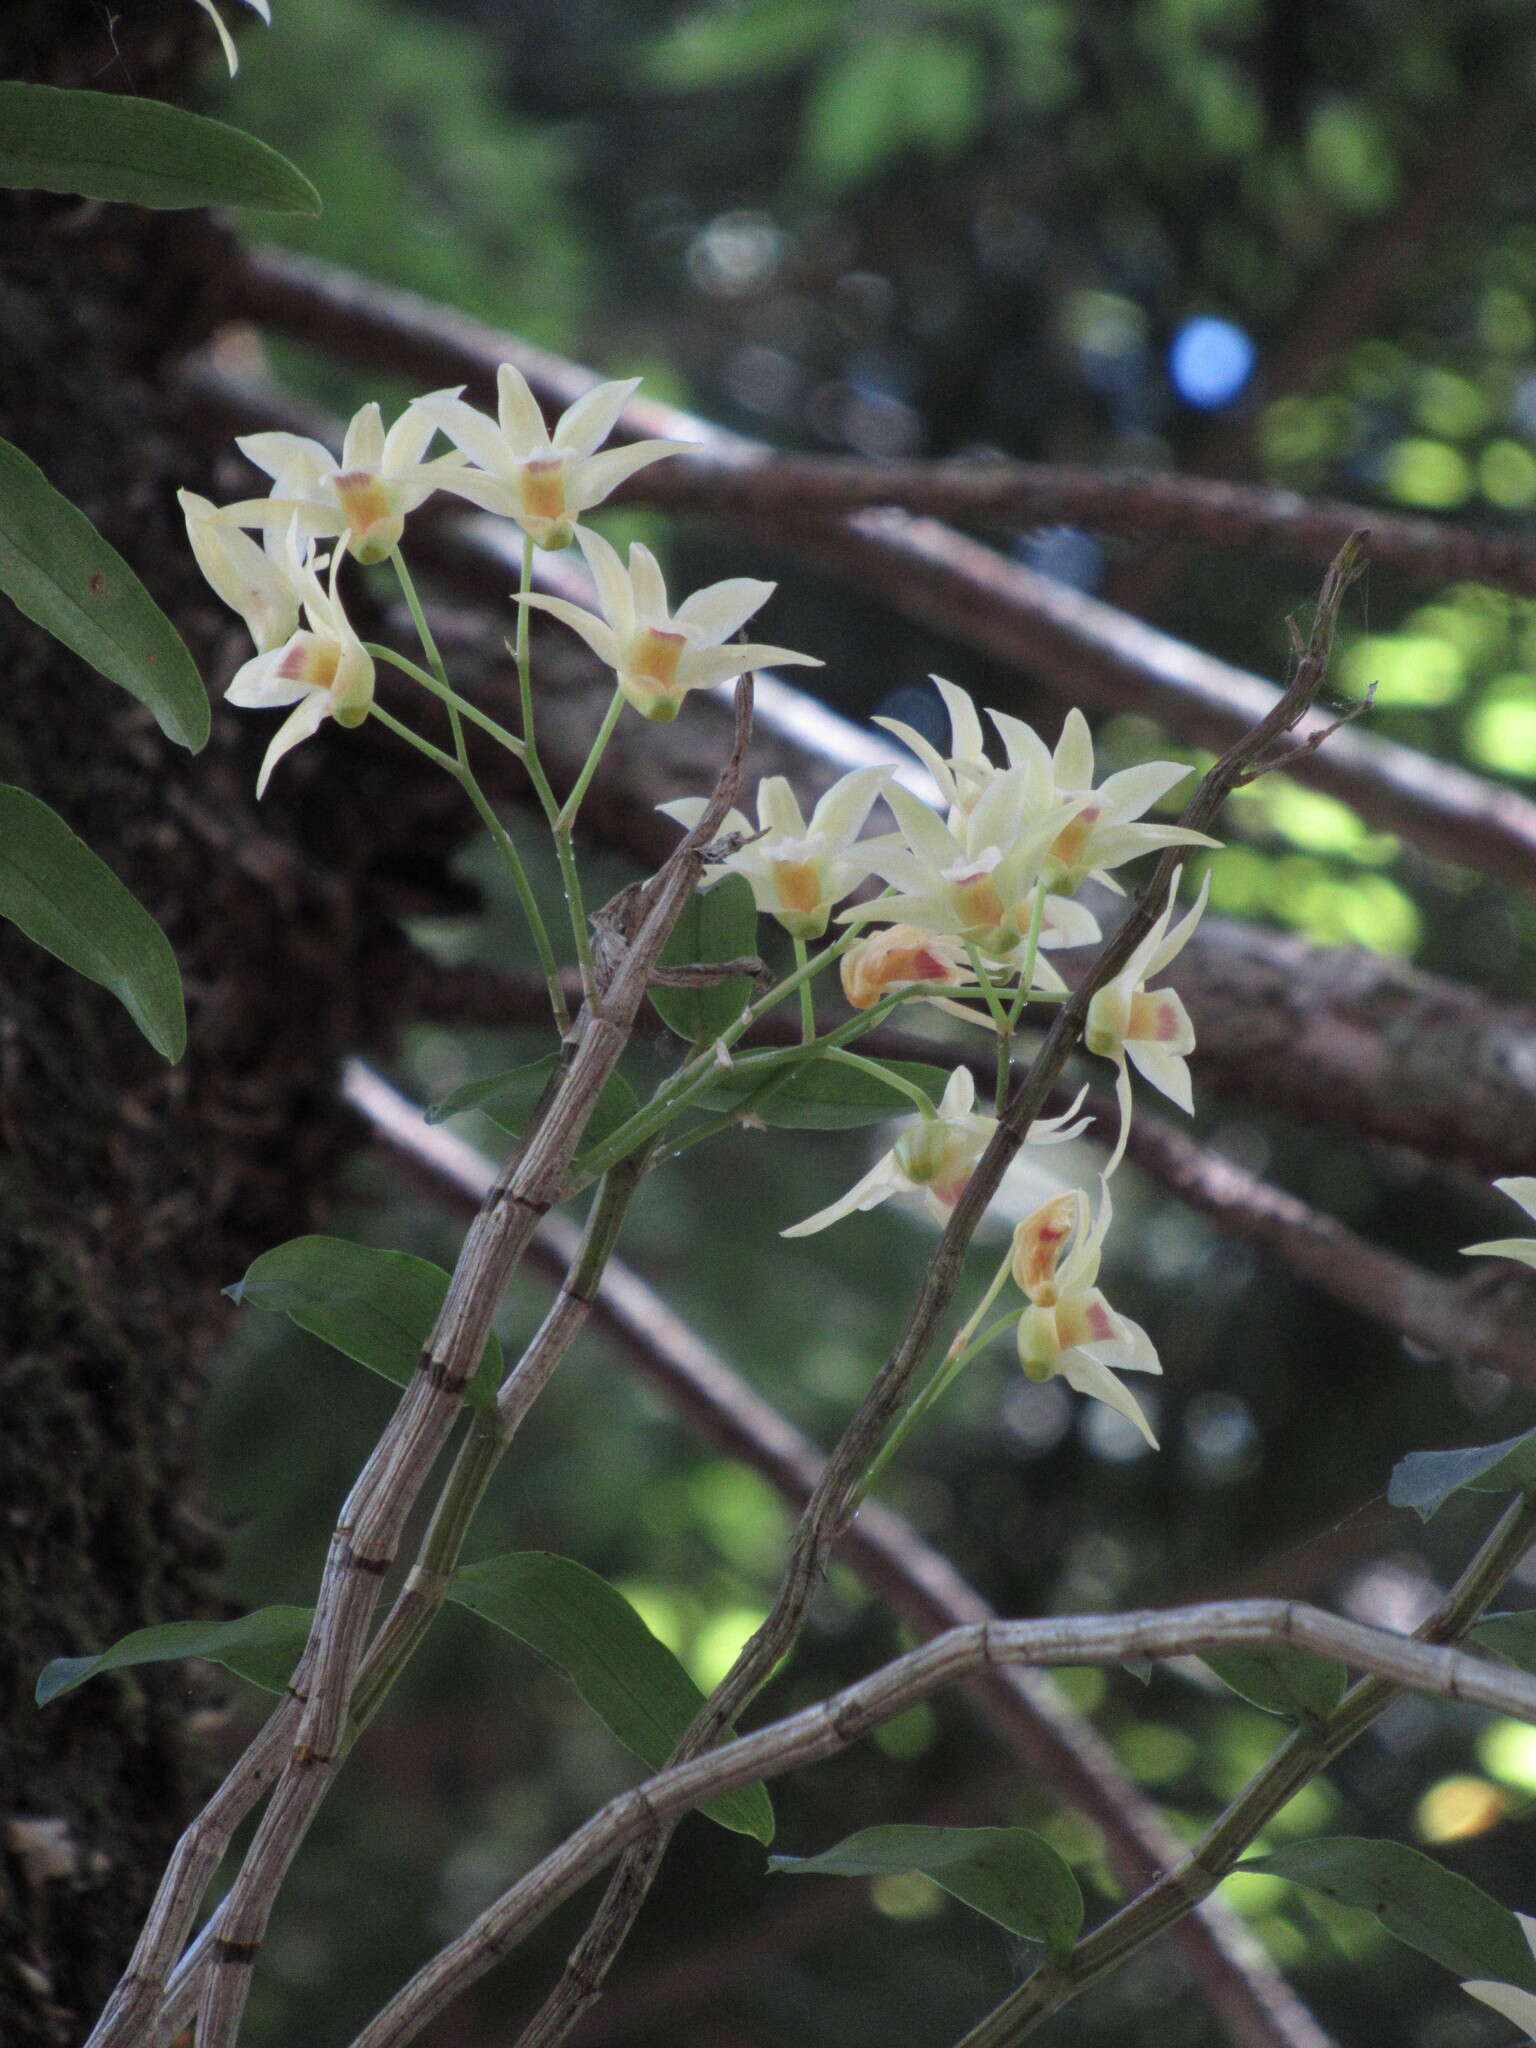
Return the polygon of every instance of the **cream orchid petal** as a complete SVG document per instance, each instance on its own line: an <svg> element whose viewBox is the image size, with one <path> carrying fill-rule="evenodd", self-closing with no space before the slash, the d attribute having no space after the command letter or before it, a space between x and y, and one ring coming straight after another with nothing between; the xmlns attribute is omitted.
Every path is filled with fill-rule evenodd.
<svg viewBox="0 0 1536 2048"><path fill-rule="evenodd" d="M569 488L571 505L579 512L592 509L628 478L653 462L690 450L693 444L654 437L580 459L573 458L573 471Z"/></svg>
<svg viewBox="0 0 1536 2048"><path fill-rule="evenodd" d="M1106 778L1095 794L1104 816L1110 823L1121 823L1138 817L1153 803L1194 771L1184 764L1154 760L1123 770Z"/></svg>
<svg viewBox="0 0 1536 2048"><path fill-rule="evenodd" d="M1067 712L1059 740L1052 757L1056 782L1062 790L1075 792L1092 790L1094 770L1094 751L1090 728L1081 711L1074 706Z"/></svg>
<svg viewBox="0 0 1536 2048"><path fill-rule="evenodd" d="M364 468L377 471L383 462L385 439L381 410L377 401L370 401L358 410L346 428L339 465L341 472L348 472Z"/></svg>
<svg viewBox="0 0 1536 2048"><path fill-rule="evenodd" d="M560 418L551 437L553 447L579 458L592 456L608 437L625 405L643 380L635 378L598 384L582 396Z"/></svg>
<svg viewBox="0 0 1536 2048"><path fill-rule="evenodd" d="M1103 935L1096 917L1075 899L1048 893L1044 914L1040 943L1042 948L1069 948L1098 942Z"/></svg>
<svg viewBox="0 0 1536 2048"><path fill-rule="evenodd" d="M708 800L694 797L674 800L656 807L659 813L691 830L698 822L708 808ZM732 808L720 825L718 836L723 837L738 833L751 836L754 828L742 812Z"/></svg>
<svg viewBox="0 0 1536 2048"><path fill-rule="evenodd" d="M1187 1114L1194 1115L1191 1079L1185 1057L1162 1046L1139 1040L1128 1040L1125 1049L1130 1060L1147 1081Z"/></svg>
<svg viewBox="0 0 1536 2048"><path fill-rule="evenodd" d="M1485 1242L1462 1248L1462 1256L1492 1256L1510 1259L1536 1269L1536 1239L1512 1238Z"/></svg>
<svg viewBox="0 0 1536 2048"><path fill-rule="evenodd" d="M799 804L787 779L777 776L762 779L758 787L757 808L759 827L785 839L798 840L806 837L806 826Z"/></svg>
<svg viewBox="0 0 1536 2048"><path fill-rule="evenodd" d="M1088 1084L1084 1084L1067 1110L1051 1117L1038 1119L1029 1126L1025 1138L1026 1143L1041 1145L1066 1143L1078 1136L1094 1122L1093 1116L1079 1116L1081 1106L1088 1092Z"/></svg>
<svg viewBox="0 0 1536 2048"><path fill-rule="evenodd" d="M938 1115L944 1119L969 1115L975 1100L975 1079L967 1066L957 1066L951 1073L945 1085L938 1107Z"/></svg>
<svg viewBox="0 0 1536 2048"><path fill-rule="evenodd" d="M892 784L887 793L887 800L907 840L912 852L925 866L925 877L931 884L938 874L964 857L964 850L954 835L929 807L899 784Z"/></svg>
<svg viewBox="0 0 1536 2048"><path fill-rule="evenodd" d="M1536 2042L1536 1995L1511 1985L1488 1980L1474 1980L1463 1983L1461 1988L1470 1996L1494 2010L1503 2018L1520 2027Z"/></svg>
<svg viewBox="0 0 1536 2048"><path fill-rule="evenodd" d="M850 771L838 779L825 793L814 808L809 827L810 834L845 847L854 841L890 778L891 771L882 765Z"/></svg>
<svg viewBox="0 0 1536 2048"><path fill-rule="evenodd" d="M514 467L513 452L494 423L476 409L460 399L432 396L418 401L418 410L436 426L460 449L489 474L505 482L509 481Z"/></svg>
<svg viewBox="0 0 1536 2048"><path fill-rule="evenodd" d="M445 468L434 480L433 488L443 490L499 517L513 518L521 508L516 490L507 480L479 469Z"/></svg>
<svg viewBox="0 0 1536 2048"><path fill-rule="evenodd" d="M635 626L635 600L630 578L617 552L603 536L586 528L578 528L576 538L594 583L601 612L621 637L627 637Z"/></svg>
<svg viewBox="0 0 1536 2048"><path fill-rule="evenodd" d="M253 657L239 668L224 691L224 701L242 709L284 708L300 701L315 688L312 684L277 677L276 671L287 651L287 645Z"/></svg>
<svg viewBox="0 0 1536 2048"><path fill-rule="evenodd" d="M1143 980L1165 969L1183 948L1193 934L1206 908L1210 890L1210 874L1209 869L1203 878L1197 897L1185 917L1161 939L1152 954ZM1177 886L1182 869L1176 873L1173 887Z"/></svg>
<svg viewBox="0 0 1536 2048"><path fill-rule="evenodd" d="M1081 1348L1063 1352L1058 1368L1060 1375L1076 1391L1107 1405L1131 1422L1154 1450L1160 1447L1145 1414L1133 1395L1124 1387L1110 1368Z"/></svg>
<svg viewBox="0 0 1536 2048"><path fill-rule="evenodd" d="M1116 1142L1103 1171L1106 1179L1115 1171L1123 1158L1127 1146L1133 1108L1131 1083L1126 1062L1123 1055L1117 1063L1116 1096L1119 1123Z"/></svg>
<svg viewBox="0 0 1536 2048"><path fill-rule="evenodd" d="M282 494L264 498L235 501L220 509L220 517L232 525L260 530L267 534L284 535L294 525L307 538L333 537L345 529L345 516L334 499L327 502Z"/></svg>
<svg viewBox="0 0 1536 2048"><path fill-rule="evenodd" d="M1010 766L1028 769L1045 778L1052 778L1053 766L1050 750L1031 726L1016 717L989 709L988 714L1003 742Z"/></svg>
<svg viewBox="0 0 1536 2048"><path fill-rule="evenodd" d="M852 1214L870 1209L894 1195L911 1191L913 1185L897 1165L894 1153L888 1153L840 1199L803 1221L780 1232L783 1237L794 1238L813 1234Z"/></svg>
<svg viewBox="0 0 1536 2048"><path fill-rule="evenodd" d="M663 573L655 556L645 544L636 541L630 546L628 572L637 621L663 627L670 619L668 596Z"/></svg>
<svg viewBox="0 0 1536 2048"><path fill-rule="evenodd" d="M278 730L267 750L258 777L255 797L260 800L277 764L285 755L314 734L329 712L329 692L314 690L297 707Z"/></svg>
<svg viewBox="0 0 1536 2048"><path fill-rule="evenodd" d="M387 431L381 457L381 468L392 474L413 469L422 463L427 448L438 429L437 422L422 409L424 399L410 402ZM457 399L463 387L452 387L428 396L448 400Z"/></svg>
<svg viewBox="0 0 1536 2048"><path fill-rule="evenodd" d="M336 459L329 450L313 438L284 431L269 431L237 437L235 445L253 465L275 479L291 476L304 491L317 487L322 478L336 471Z"/></svg>
<svg viewBox="0 0 1536 2048"><path fill-rule="evenodd" d="M949 765L928 739L905 722L885 716L876 716L872 722L893 734L917 756L932 776L947 804L952 807L958 806L960 801L958 786Z"/></svg>
<svg viewBox="0 0 1536 2048"><path fill-rule="evenodd" d="M535 609L548 613L577 632L605 665L617 671L621 658L619 643L612 629L595 615L566 600L535 594L519 600Z"/></svg>
<svg viewBox="0 0 1536 2048"><path fill-rule="evenodd" d="M750 617L764 605L777 588L777 583L742 577L725 579L701 589L684 600L673 616L673 623L688 632L699 646L717 645L726 640Z"/></svg>
<svg viewBox="0 0 1536 2048"><path fill-rule="evenodd" d="M1495 1180L1493 1186L1512 1200L1536 1221L1536 1176L1514 1176Z"/></svg>
<svg viewBox="0 0 1536 2048"><path fill-rule="evenodd" d="M1116 1321L1123 1334L1117 1339L1082 1347L1118 1371L1140 1371L1161 1377L1163 1369L1154 1345L1144 1328L1130 1318L1116 1312Z"/></svg>
<svg viewBox="0 0 1536 2048"><path fill-rule="evenodd" d="M552 445L542 410L522 373L513 363L503 363L497 371L498 425L510 452L524 459L546 454Z"/></svg>
<svg viewBox="0 0 1536 2048"><path fill-rule="evenodd" d="M734 643L719 649L689 650L679 663L679 679L685 689L712 687L751 670L796 665L822 666L820 659L783 648L753 643Z"/></svg>
<svg viewBox="0 0 1536 2048"><path fill-rule="evenodd" d="M985 741L978 713L970 695L946 679L934 674L929 677L944 703L949 716L951 731L951 757L956 760L985 761Z"/></svg>
<svg viewBox="0 0 1536 2048"><path fill-rule="evenodd" d="M217 31L231 78L237 75L239 67L238 53L234 41L213 0L194 0L196 4L208 15Z"/></svg>

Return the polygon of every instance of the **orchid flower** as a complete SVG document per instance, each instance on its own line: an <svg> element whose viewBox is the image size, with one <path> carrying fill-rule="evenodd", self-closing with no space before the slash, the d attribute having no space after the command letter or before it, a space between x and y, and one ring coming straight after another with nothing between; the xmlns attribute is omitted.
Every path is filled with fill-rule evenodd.
<svg viewBox="0 0 1536 2048"><path fill-rule="evenodd" d="M1192 1086L1186 1062L1195 1045L1194 1028L1182 1001L1173 989L1146 990L1144 982L1167 966L1186 944L1204 911L1209 893L1208 874L1193 907L1175 929L1169 930L1181 870L1175 873L1165 908L1118 975L1092 996L1083 1039L1090 1053L1116 1061L1118 1069L1116 1089L1120 1112L1120 1133L1106 1172L1118 1165L1127 1142L1131 1111L1131 1088L1127 1061L1187 1114L1193 1114Z"/></svg>
<svg viewBox="0 0 1536 2048"><path fill-rule="evenodd" d="M1536 1237L1493 1240L1463 1248L1463 1255L1497 1256L1511 1259L1536 1268ZM1536 1221L1536 1177L1517 1176L1494 1181L1493 1185L1512 1199Z"/></svg>
<svg viewBox="0 0 1536 2048"><path fill-rule="evenodd" d="M243 619L260 654L282 645L297 627L301 597L284 549L275 555L254 541L207 499L185 489L177 493L185 519L189 541L201 572L216 594Z"/></svg>
<svg viewBox="0 0 1536 2048"><path fill-rule="evenodd" d="M971 811L948 824L915 795L894 784L886 794L902 833L868 842L870 866L895 892L845 915L911 924L968 941L993 959L1005 959L1017 949L1029 925L1041 857L1062 828L1065 810L1054 800L1042 807L1035 778L1023 771L996 773Z"/></svg>
<svg viewBox="0 0 1536 2048"><path fill-rule="evenodd" d="M845 997L854 1010L867 1010L887 994L914 987L972 987L976 984L961 941L908 924L897 924L859 940L840 958L839 969Z"/></svg>
<svg viewBox="0 0 1536 2048"><path fill-rule="evenodd" d="M782 777L764 778L758 786L758 832L739 811L728 812L720 834L740 834L748 841L722 861L705 866L703 878L706 885L734 872L748 879L759 911L774 917L792 937L803 941L823 936L832 909L864 880L871 869L854 844L870 811L890 777L888 769L878 766L853 771L836 782L818 802L808 825L788 782ZM705 799L687 798L659 806L663 814L691 829L706 808Z"/></svg>
<svg viewBox="0 0 1536 2048"><path fill-rule="evenodd" d="M1492 2008L1503 2018L1521 2028L1532 2041L1536 2041L1536 1994L1507 1983L1489 1980L1474 1980L1463 1983L1461 1988L1472 1997ZM1514 1916L1519 1922L1532 1953L1536 1958L1536 1917L1518 1913ZM1536 1193L1536 1182L1528 1179L1520 1184ZM1525 1207L1530 1207L1527 1195L1513 1196ZM1467 1249L1478 1251L1493 1250L1492 1246L1480 1246ZM1511 1192L1511 1182L1494 1183ZM1531 1240L1511 1241L1524 1244L1530 1252Z"/></svg>
<svg viewBox="0 0 1536 2048"><path fill-rule="evenodd" d="M406 518L434 491L466 471L464 457L455 453L424 462L424 453L438 427L423 409L427 400L417 400L385 431L378 403L365 404L346 427L340 458L311 437L277 430L239 437L236 444L250 461L274 479L271 496L244 500L222 508L222 516L235 524L282 532L296 519L303 535L316 538L349 534L353 558L365 564L383 560L400 541Z"/></svg>
<svg viewBox="0 0 1536 2048"><path fill-rule="evenodd" d="M771 596L777 585L746 578L730 578L693 593L672 613L661 569L648 547L632 543L627 570L611 544L583 527L576 536L596 585L600 613L594 613L564 599L533 594L518 600L549 613L573 628L616 675L619 689L634 708L655 723L674 720L688 691L717 685L758 667L792 664L821 666L819 659L774 646L736 642L722 644Z"/></svg>
<svg viewBox="0 0 1536 2048"><path fill-rule="evenodd" d="M232 78L237 74L239 66L238 54L232 37L213 0L193 0L212 20L220 39L228 66L229 74ZM246 4L269 26L271 22L269 0L244 0Z"/></svg>
<svg viewBox="0 0 1536 2048"><path fill-rule="evenodd" d="M346 728L365 721L374 696L374 664L345 615L336 587L337 572L346 547L343 539L332 556L328 586L321 583L315 567L301 553L296 523L286 538L287 568L301 598L308 629L294 631L282 646L257 654L237 672L225 693L226 701L242 708L296 707L270 742L259 773L256 794L259 800L279 759L315 732L327 716Z"/></svg>
<svg viewBox="0 0 1536 2048"><path fill-rule="evenodd" d="M688 449L686 441L653 438L597 453L641 379L599 383L565 411L551 434L525 377L507 362L498 369L498 420L496 424L452 392L434 393L416 403L476 467L460 470L446 488L489 511L512 518L539 547L552 551L567 547L576 532L579 516L604 500L619 484L651 462Z"/></svg>
<svg viewBox="0 0 1536 2048"><path fill-rule="evenodd" d="M986 755L983 730L973 700L964 690L935 674L931 678L948 711L951 728L951 755L945 758L923 734L905 722L887 717L876 717L874 722L897 736L927 767L948 806L951 826L973 808L998 770Z"/></svg>
<svg viewBox="0 0 1536 2048"><path fill-rule="evenodd" d="M1101 1182L1101 1201L1095 1217L1083 1192L1074 1190L1051 1198L1015 1228L1012 1276L1029 1301L1017 1327L1018 1356L1027 1376L1040 1382L1058 1376L1077 1391L1105 1403L1130 1420L1155 1450L1158 1443L1139 1404L1122 1384L1111 1367L1161 1374L1161 1365L1150 1339L1140 1325L1114 1311L1095 1284L1112 1212L1107 1179Z"/></svg>
<svg viewBox="0 0 1536 2048"><path fill-rule="evenodd" d="M1069 896L1089 877L1117 893L1124 893L1107 871L1145 853L1174 845L1219 846L1220 842L1182 826L1137 822L1146 808L1192 771L1185 765L1167 761L1151 761L1112 775L1096 790L1092 784L1095 770L1093 740L1085 717L1075 706L1068 711L1054 754L1028 724L995 710L988 713L1003 740L1011 766L1046 775L1059 800L1077 807L1047 853L1042 874L1048 887Z"/></svg>
<svg viewBox="0 0 1536 2048"><path fill-rule="evenodd" d="M792 1238L815 1233L855 1212L867 1211L893 1196L920 1192L931 1215L946 1223L997 1127L995 1117L974 1113L975 1083L969 1068L955 1067L947 1082L935 1114L909 1119L892 1149L839 1200L780 1234ZM1059 1145L1078 1137L1092 1119L1076 1117L1082 1094L1069 1110L1058 1116L1039 1120L1029 1126L1026 1143Z"/></svg>

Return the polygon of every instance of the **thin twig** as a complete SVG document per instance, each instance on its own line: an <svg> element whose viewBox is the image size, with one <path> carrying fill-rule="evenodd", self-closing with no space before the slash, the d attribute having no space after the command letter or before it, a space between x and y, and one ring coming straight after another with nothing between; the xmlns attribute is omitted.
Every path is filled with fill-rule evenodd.
<svg viewBox="0 0 1536 2048"><path fill-rule="evenodd" d="M615 1340L631 1363L709 1438L767 1478L789 1504L801 1509L815 1492L825 1467L824 1454L737 1376L640 1277L615 1259L606 1269L595 1307L595 1323ZM1181 1846L1113 1754L1046 1673L1018 1669L989 1670L971 1681L971 1689L999 1733L1034 1769L1103 1830L1111 1860L1128 1883L1139 1884L1177 1859ZM1214 1899L1176 1933L1192 1976L1208 2004L1245 2048L1329 2048L1328 2039L1234 1915ZM837 1550L899 1618L923 1635L997 1617L978 1592L903 1519L880 1503L867 1501L838 1538ZM346 1097L370 1122L395 1159L432 1189L474 1206L495 1169L474 1148L444 1127L428 1125L419 1110L362 1063L353 1061L345 1076ZM576 1252L575 1232L562 1216L550 1216L536 1236L529 1257L558 1281Z"/></svg>
<svg viewBox="0 0 1536 2048"><path fill-rule="evenodd" d="M1110 1666L1137 1659L1158 1661L1222 1650L1287 1648L1337 1660L1385 1684L1481 1707L1520 1721L1536 1721L1536 1678L1433 1643L1393 1635L1292 1602L1253 1601L1112 1616L984 1623L949 1631L833 1696L793 1716L666 1769L611 1801L440 1951L356 2038L352 2048L400 2048L622 1849L720 1793L828 1758L911 1706L991 1665ZM1527 1529L1533 1511L1522 1502Z"/></svg>

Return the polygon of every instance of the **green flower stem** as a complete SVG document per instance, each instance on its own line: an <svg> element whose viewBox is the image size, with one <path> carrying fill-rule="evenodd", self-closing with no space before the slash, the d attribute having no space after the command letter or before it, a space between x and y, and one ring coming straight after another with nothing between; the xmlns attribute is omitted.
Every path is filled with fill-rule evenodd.
<svg viewBox="0 0 1536 2048"><path fill-rule="evenodd" d="M686 1062L661 1087L649 1103L592 1153L587 1162L589 1171L600 1174L642 1142L658 1134L694 1096L702 1092L718 1074L717 1047L722 1044L728 1049L769 1011L794 993L803 983L825 970L853 941L853 933L805 962L749 1006L718 1040ZM801 1047L763 1056L764 1063L803 1058L807 1051L843 1042L836 1031L810 1048Z"/></svg>
<svg viewBox="0 0 1536 2048"><path fill-rule="evenodd" d="M1045 907L1048 893L1043 881L1036 888L1029 929L1027 934L1024 960L1020 971L1018 988L1009 1010L1009 1037L1017 1027L1024 1005L1029 998L1039 953Z"/></svg>
<svg viewBox="0 0 1536 2048"><path fill-rule="evenodd" d="M813 995L809 978L801 981L799 989L799 1004L802 1044L809 1045L816 1038ZM793 953L797 968L803 970L808 966L808 953L804 938L794 937L792 941Z"/></svg>
<svg viewBox="0 0 1536 2048"><path fill-rule="evenodd" d="M906 1096L924 1119L934 1119L937 1115L936 1105L921 1087L893 1070L863 1056L846 1051L842 1047L828 1044L822 1048L822 1056L860 1071Z"/></svg>
<svg viewBox="0 0 1536 2048"><path fill-rule="evenodd" d="M441 1493L409 1577L367 1653L360 1672L351 1715L352 1740L374 1719L398 1676L421 1643L447 1596L472 1518L531 1401L524 1400L509 1414L500 1407L478 1409ZM578 1253L561 1288L561 1304L580 1304L582 1315L558 1320L553 1311L502 1388L504 1393L529 1368L541 1387L567 1347L597 1291L645 1166L643 1158L629 1160L605 1178L589 1214Z"/></svg>
<svg viewBox="0 0 1536 2048"><path fill-rule="evenodd" d="M549 993L557 1029L563 1038L570 1029L570 1015L559 980L559 971L545 924L518 849L468 766L449 766L470 799L504 861L530 929Z"/></svg>
<svg viewBox="0 0 1536 2048"><path fill-rule="evenodd" d="M455 779L461 781L463 773L462 764L391 715L375 700L371 706L369 715Z"/></svg>
<svg viewBox="0 0 1536 2048"><path fill-rule="evenodd" d="M621 692L616 688L584 764L556 819L556 830L569 832L574 825L575 819L626 701Z"/></svg>
<svg viewBox="0 0 1536 2048"><path fill-rule="evenodd" d="M421 646L446 702L456 757L461 764L467 764L467 755L457 697L449 684L445 666L400 549L396 544L389 556L410 612Z"/></svg>
<svg viewBox="0 0 1536 2048"><path fill-rule="evenodd" d="M988 972L979 950L973 942L965 941L966 952L988 1008L997 1035L994 1113L1001 1118L1006 1102L1011 1060L1012 1025L1007 1009Z"/></svg>
<svg viewBox="0 0 1536 2048"><path fill-rule="evenodd" d="M382 660L410 677L447 705L450 711L478 726L521 761L525 751L521 741L497 721L429 674L418 665L395 651L377 643L364 643L365 649L375 660Z"/></svg>
<svg viewBox="0 0 1536 2048"><path fill-rule="evenodd" d="M1195 1907L1230 1873L1254 1839L1297 1792L1354 1741L1403 1690L1395 1682L1372 1674L1355 1683L1327 1718L1295 1731L1232 1804L1173 1868L1081 1941L1062 1963L1044 1966L965 2037L957 2048L1011 2048L1033 2032L1039 2023ZM1512 1503L1435 1614L1415 1632L1417 1639L1445 1645L1459 1640L1476 1620L1536 1540L1536 1497L1523 1497Z"/></svg>

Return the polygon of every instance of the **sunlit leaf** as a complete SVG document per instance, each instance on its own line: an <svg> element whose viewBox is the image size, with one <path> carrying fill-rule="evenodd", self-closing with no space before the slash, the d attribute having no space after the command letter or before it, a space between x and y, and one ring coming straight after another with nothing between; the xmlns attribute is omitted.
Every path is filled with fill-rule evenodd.
<svg viewBox="0 0 1536 2048"><path fill-rule="evenodd" d="M1043 1941L1057 1957L1069 1952L1083 1923L1083 1901L1076 1877L1058 1851L1041 1836L1024 1827L973 1828L890 1825L863 1829L822 1853L808 1857L774 1856L768 1860L771 1871L850 1877L923 1873L945 1890L1016 1934Z"/></svg>
<svg viewBox="0 0 1536 2048"><path fill-rule="evenodd" d="M33 941L117 997L154 1048L174 1064L185 1050L186 1028L180 977L173 951L159 927L118 878L54 811L26 791L0 784L0 915L10 919Z"/></svg>
<svg viewBox="0 0 1536 2048"><path fill-rule="evenodd" d="M842 14L838 0L747 0L747 4L723 11L713 6L687 17L641 52L642 76L652 84L673 89L697 89L771 77L796 66L836 32Z"/></svg>
<svg viewBox="0 0 1536 2048"><path fill-rule="evenodd" d="M696 891L685 907L659 957L660 966L708 965L756 954L757 912L750 885L740 875L731 875L709 888ZM648 994L662 1020L677 1034L691 1043L711 1043L733 1024L752 997L751 976L737 975L714 985L697 988L652 987Z"/></svg>
<svg viewBox="0 0 1536 2048"><path fill-rule="evenodd" d="M100 1673L147 1664L196 1658L214 1662L267 1691L282 1692L307 1642L313 1611L307 1607L271 1606L228 1621L191 1621L147 1627L133 1632L97 1655L53 1659L45 1666L35 1685L36 1704L45 1706Z"/></svg>
<svg viewBox="0 0 1536 2048"><path fill-rule="evenodd" d="M58 492L30 459L10 443L0 439L0 589L27 616L98 671L148 707L168 738L196 753L206 742L211 725L207 691L184 643L134 573L85 516Z"/></svg>
<svg viewBox="0 0 1536 2048"><path fill-rule="evenodd" d="M1446 1869L1418 1851L1393 1841L1341 1837L1288 1845L1268 1855L1241 1863L1236 1873L1269 1872L1343 1904L1372 1912L1386 1931L1464 1979L1492 1979L1536 1991L1536 1961L1515 1916L1463 1876Z"/></svg>
<svg viewBox="0 0 1536 2048"><path fill-rule="evenodd" d="M416 1371L422 1349L438 1317L450 1278L438 1265L410 1254L376 1249L325 1235L299 1237L258 1257L241 1280L224 1291L233 1299L287 1315L292 1322L396 1385L405 1385ZM493 1406L503 1367L500 1341L492 1332L465 1398L473 1407Z"/></svg>
<svg viewBox="0 0 1536 2048"><path fill-rule="evenodd" d="M1349 1681L1346 1668L1330 1659L1288 1648L1230 1650L1207 1653L1200 1660L1230 1689L1265 1712L1304 1722L1324 1720L1338 1703Z"/></svg>
<svg viewBox="0 0 1536 2048"><path fill-rule="evenodd" d="M153 99L13 81L0 82L0 183L157 208L233 205L273 212L318 215L322 207L313 186L293 164L256 138L226 124Z"/></svg>
<svg viewBox="0 0 1536 2048"><path fill-rule="evenodd" d="M508 1631L561 1670L614 1736L652 1771L662 1768L705 1700L677 1658L652 1633L630 1603L605 1580L573 1560L541 1551L506 1554L459 1570L448 1597ZM758 1783L709 1801L702 1810L725 1827L768 1843L775 1829L767 1789Z"/></svg>
<svg viewBox="0 0 1536 2048"><path fill-rule="evenodd" d="M861 1127L911 1112L911 1098L863 1069L820 1058L797 1068L790 1061L760 1061L750 1057L723 1071L694 1105L714 1113L743 1107L766 1124L787 1128L822 1130ZM937 1104L949 1077L947 1070L921 1062L872 1062L916 1084Z"/></svg>
<svg viewBox="0 0 1536 2048"><path fill-rule="evenodd" d="M1481 1493L1508 1493L1536 1491L1536 1429L1523 1435L1491 1445L1436 1452L1409 1453L1394 1467L1388 1487L1388 1501L1394 1506L1412 1508L1426 1522L1454 1492L1464 1489Z"/></svg>

